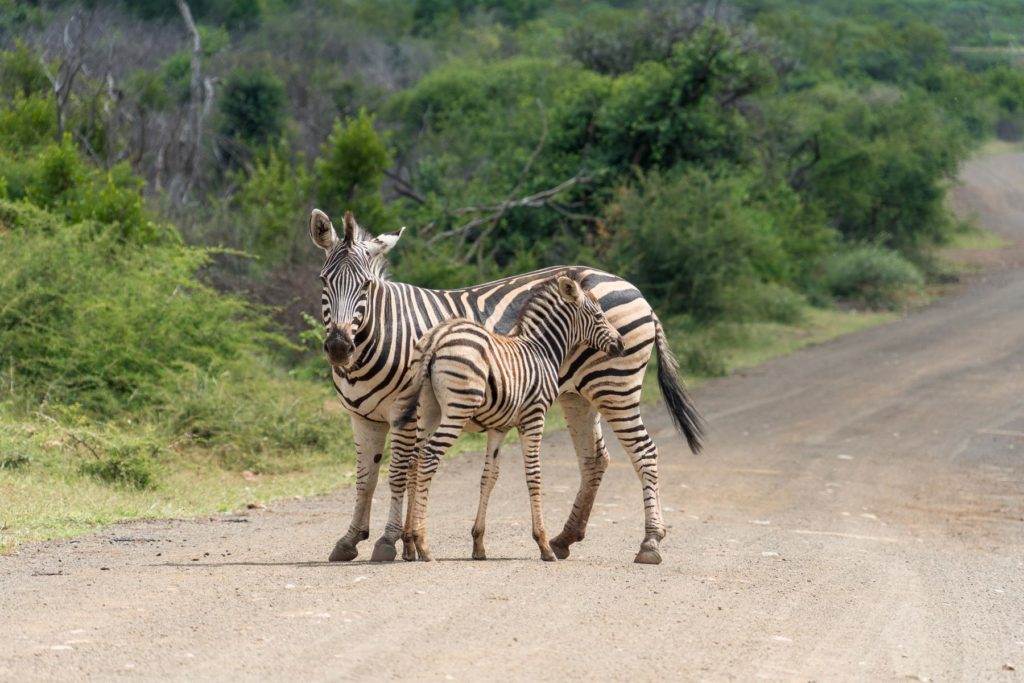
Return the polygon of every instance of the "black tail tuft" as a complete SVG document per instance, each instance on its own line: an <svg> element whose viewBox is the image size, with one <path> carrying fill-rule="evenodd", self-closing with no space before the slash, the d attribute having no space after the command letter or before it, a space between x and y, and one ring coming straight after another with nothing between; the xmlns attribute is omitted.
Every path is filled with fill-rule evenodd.
<svg viewBox="0 0 1024 683"><path fill-rule="evenodd" d="M656 349L658 360L658 382L666 405L676 426L684 436L692 452L696 455L702 450L705 425L702 417L688 395L679 376L678 362L669 346L660 322L655 315L654 320L656 328Z"/></svg>

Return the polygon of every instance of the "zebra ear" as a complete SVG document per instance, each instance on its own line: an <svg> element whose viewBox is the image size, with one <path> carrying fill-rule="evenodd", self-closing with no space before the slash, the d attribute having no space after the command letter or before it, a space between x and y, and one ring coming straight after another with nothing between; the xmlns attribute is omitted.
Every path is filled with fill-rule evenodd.
<svg viewBox="0 0 1024 683"><path fill-rule="evenodd" d="M557 286L559 294L565 301L571 304L578 304L582 298L582 291L578 283L573 279L567 276L563 275L557 278Z"/></svg>
<svg viewBox="0 0 1024 683"><path fill-rule="evenodd" d="M343 218L344 235L343 237L344 243L350 245L357 241L360 229L351 211L346 211Z"/></svg>
<svg viewBox="0 0 1024 683"><path fill-rule="evenodd" d="M337 235L327 214L319 209L314 208L310 216L309 231L311 239L317 246L326 251L330 251L338 239Z"/></svg>
<svg viewBox="0 0 1024 683"><path fill-rule="evenodd" d="M390 251L398 242L405 230L404 226L396 231L379 235L365 243L367 249L371 256L383 255Z"/></svg>

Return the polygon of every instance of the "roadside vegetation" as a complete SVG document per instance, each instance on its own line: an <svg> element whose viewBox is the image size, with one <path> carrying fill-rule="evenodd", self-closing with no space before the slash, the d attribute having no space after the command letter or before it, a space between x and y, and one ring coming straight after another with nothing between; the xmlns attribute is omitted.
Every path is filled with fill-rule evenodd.
<svg viewBox="0 0 1024 683"><path fill-rule="evenodd" d="M276 497L328 491L345 480L351 467L348 426L333 400L315 321L319 259L304 230L312 205L336 214L350 208L371 231L411 228L394 256L394 278L427 286L457 286L558 263L586 263L618 273L638 284L662 315L688 377L710 377L895 316L950 273L935 253L940 244L979 241L949 214L945 195L961 162L988 139L1019 140L1024 132L1024 71L1012 46L1024 27L1024 10L1017 2L741 0L731 3L415 0L240 0L41 2L0 1L0 521L7 548L16 540L68 534L117 519L230 510Z"/></svg>

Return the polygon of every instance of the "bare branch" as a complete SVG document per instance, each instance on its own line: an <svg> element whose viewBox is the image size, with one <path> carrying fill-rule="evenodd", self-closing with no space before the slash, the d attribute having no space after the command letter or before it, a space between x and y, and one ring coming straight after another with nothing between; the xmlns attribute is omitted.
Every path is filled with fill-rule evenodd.
<svg viewBox="0 0 1024 683"><path fill-rule="evenodd" d="M203 79L201 71L201 61L202 53L201 38L186 0L176 0L179 11L192 41L189 119L189 124L185 132L189 135L188 150L185 159L185 177L180 192L183 199L188 195L198 173L199 157L203 134L203 124L212 104L213 96L213 80L209 78Z"/></svg>
<svg viewBox="0 0 1024 683"><path fill-rule="evenodd" d="M445 238L463 235L502 216L509 210L515 208L538 208L551 206L553 198L573 186L587 184L591 180L584 176L577 175L570 178L553 187L516 199L511 199L496 205L483 205L463 207L452 211L451 215L485 214L457 227L437 234L429 240L427 244L433 244Z"/></svg>
<svg viewBox="0 0 1024 683"><path fill-rule="evenodd" d="M420 204L425 204L427 199L411 185L412 184L396 172L391 170L385 170L384 174L394 183L393 188L398 195L408 198Z"/></svg>

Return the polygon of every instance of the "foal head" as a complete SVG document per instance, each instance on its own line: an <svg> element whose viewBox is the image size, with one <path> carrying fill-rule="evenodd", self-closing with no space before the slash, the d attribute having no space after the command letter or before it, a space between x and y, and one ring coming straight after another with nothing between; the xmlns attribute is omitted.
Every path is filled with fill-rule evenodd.
<svg viewBox="0 0 1024 683"><path fill-rule="evenodd" d="M602 308L592 293L583 289L575 278L568 275L561 275L556 278L555 285L558 295L568 306L570 312L569 327L569 343L571 347L576 344L584 344L614 357L621 356L624 350L622 338L617 330L608 320Z"/></svg>

